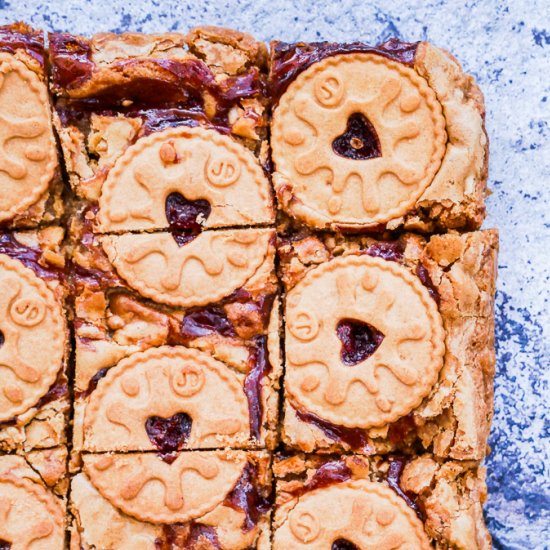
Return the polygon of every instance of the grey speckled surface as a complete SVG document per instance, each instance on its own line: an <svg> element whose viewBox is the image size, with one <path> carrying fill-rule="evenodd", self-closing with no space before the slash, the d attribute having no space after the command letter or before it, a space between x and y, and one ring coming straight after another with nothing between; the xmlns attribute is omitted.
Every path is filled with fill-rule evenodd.
<svg viewBox="0 0 550 550"><path fill-rule="evenodd" d="M395 36L408 40L428 39L451 50L477 78L486 96L488 129L491 141L491 186L494 192L488 202L489 216L485 227L498 226L501 232L500 277L497 310L498 372L496 382L496 416L491 438L493 453L488 460L490 496L486 512L496 549L550 549L549 425L546 416L550 367L549 325L550 227L550 6L547 0L517 1L486 0L457 2L400 0L293 2L289 0L242 0L234 2L190 2L183 0L49 0L0 0L0 22L22 19L38 27L89 34L101 30L137 30L142 31L183 30L204 23L232 26L266 39L276 37L286 40L347 40L354 38L373 43Z"/></svg>

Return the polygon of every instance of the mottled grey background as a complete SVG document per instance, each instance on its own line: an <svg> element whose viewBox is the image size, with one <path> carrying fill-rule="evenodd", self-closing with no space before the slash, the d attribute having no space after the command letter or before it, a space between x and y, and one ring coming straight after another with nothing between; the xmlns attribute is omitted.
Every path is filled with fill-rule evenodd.
<svg viewBox="0 0 550 550"><path fill-rule="evenodd" d="M549 326L550 184L550 3L546 0L505 2L500 0L447 2L440 0L423 2L411 0L335 1L246 0L209 2L174 0L0 0L0 23L21 19L39 27L88 34L100 31L142 31L185 30L200 23L233 26L267 40L276 37L287 41L360 39L374 44L393 36L412 41L426 38L452 51L477 78L486 96L488 128L491 142L490 183L494 193L488 202L489 216L485 227L497 226L501 232L500 274L497 312L498 369L496 383L496 415L491 440L493 452L488 460L490 496L486 513L496 549L550 549L549 425L546 415L550 366Z"/></svg>

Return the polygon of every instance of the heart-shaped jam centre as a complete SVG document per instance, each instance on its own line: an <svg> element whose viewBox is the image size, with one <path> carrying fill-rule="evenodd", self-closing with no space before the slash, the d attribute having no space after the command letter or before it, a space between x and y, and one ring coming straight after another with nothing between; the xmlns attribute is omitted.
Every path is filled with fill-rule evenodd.
<svg viewBox="0 0 550 550"><path fill-rule="evenodd" d="M145 427L150 441L160 450L164 452L169 452L182 449L185 445L189 437L192 426L192 420L190 416L185 413L178 413L168 418L156 416L152 416L147 419Z"/></svg>
<svg viewBox="0 0 550 550"><path fill-rule="evenodd" d="M359 549L355 544L348 540L343 538L341 538L336 540L332 543L331 550L359 550Z"/></svg>
<svg viewBox="0 0 550 550"><path fill-rule="evenodd" d="M384 334L372 326L367 323L354 319L347 318L340 321L335 329L338 337L342 343L341 356L342 362L348 366L354 366L368 358L378 349L384 338Z"/></svg>
<svg viewBox="0 0 550 550"><path fill-rule="evenodd" d="M182 246L195 238L200 232L204 223L210 214L211 210L211 205L206 199L189 200L177 192L173 192L166 197L165 207L165 211L168 223L171 230L178 245Z"/></svg>
<svg viewBox="0 0 550 550"><path fill-rule="evenodd" d="M346 131L332 142L332 147L335 153L343 157L354 160L366 160L382 156L381 148L379 139L375 129L371 122L362 113L355 113L349 116L347 124Z"/></svg>

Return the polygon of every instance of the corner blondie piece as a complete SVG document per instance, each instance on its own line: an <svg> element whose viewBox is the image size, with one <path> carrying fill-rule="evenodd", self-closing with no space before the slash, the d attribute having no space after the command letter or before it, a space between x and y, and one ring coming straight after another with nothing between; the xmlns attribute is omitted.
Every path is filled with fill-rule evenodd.
<svg viewBox="0 0 550 550"><path fill-rule="evenodd" d="M281 273L286 289L285 304L286 352L283 442L290 447L304 451L339 452L352 450L368 454L395 452L419 453L429 450L434 456L464 460L482 459L487 451L487 439L493 412L494 340L494 301L498 236L495 230L459 234L452 233L425 238L406 233L393 241L382 241L367 237L344 237L336 235L295 235L280 241Z"/></svg>
<svg viewBox="0 0 550 550"><path fill-rule="evenodd" d="M83 455L82 471L75 475L71 484L70 508L73 518L71 533L71 548L79 549L126 550L137 548L145 550L170 550L174 548L214 548L222 550L270 549L271 475L268 453L235 451L198 451L161 455L150 453Z"/></svg>
<svg viewBox="0 0 550 550"><path fill-rule="evenodd" d="M483 519L482 505L486 498L485 471L474 461L443 461L428 454L408 458L351 456L327 457L302 455L290 456L276 456L274 462L274 474L276 478L276 503L273 528L273 550L312 548L339 550L352 550L375 547L380 550L389 550L394 548L490 550L491 540Z"/></svg>
<svg viewBox="0 0 550 550"><path fill-rule="evenodd" d="M47 450L32 451L25 456L8 455L0 456L0 548L43 548L49 550L64 550L66 534L66 510L65 495L67 491L66 466L67 453L65 448Z"/></svg>
<svg viewBox="0 0 550 550"><path fill-rule="evenodd" d="M464 73L459 63L451 54L426 42L410 44L394 39L374 47L361 43L341 44L323 43L299 44L271 43L270 87L274 96L271 143L274 167L273 180L280 206L292 217L311 227L341 230L369 229L378 231L400 229L424 232L479 229L484 218L488 156L488 144L484 124L485 109L482 94L472 77Z"/></svg>
<svg viewBox="0 0 550 550"><path fill-rule="evenodd" d="M89 39L64 33L51 35L52 91L56 97L57 124L71 186L95 219L94 230L104 233L162 229L194 230L200 227L226 227L271 224L274 218L271 189L264 167L268 161L266 74L266 48L249 35L215 27L193 29L187 36L175 33L152 35L134 34L99 34Z"/></svg>
<svg viewBox="0 0 550 550"><path fill-rule="evenodd" d="M63 212L62 194L63 184L58 159L58 152L52 124L52 114L48 94L43 33L21 23L0 26L0 108L2 133L0 159L0 228L29 228L57 220Z"/></svg>
<svg viewBox="0 0 550 550"><path fill-rule="evenodd" d="M275 237L273 230L263 228L235 230L205 231L192 238L170 233L107 235L94 235L79 223L74 225L73 274L76 354L74 448L93 451L170 450L193 448L275 446L278 405L278 381L281 370L279 342L279 302L277 281L274 267Z"/></svg>
<svg viewBox="0 0 550 550"><path fill-rule="evenodd" d="M62 228L53 226L36 230L16 233L0 233L0 389L0 451L28 451L32 449L56 447L65 443L67 419L70 404L66 371L69 354L69 337L64 306L67 293L65 260L61 247L64 232Z"/></svg>

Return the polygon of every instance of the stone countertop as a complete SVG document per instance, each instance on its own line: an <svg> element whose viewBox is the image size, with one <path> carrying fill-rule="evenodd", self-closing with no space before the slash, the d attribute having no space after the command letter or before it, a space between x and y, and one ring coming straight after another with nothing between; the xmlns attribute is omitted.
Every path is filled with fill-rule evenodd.
<svg viewBox="0 0 550 550"><path fill-rule="evenodd" d="M550 493L548 421L545 417L550 367L549 327L550 225L550 12L547 1L468 0L463 2L402 0L293 2L289 0L190 2L183 0L108 0L0 0L0 24L22 19L40 28L88 34L100 31L182 31L199 24L225 25L249 32L262 39L348 41L356 38L373 44L394 36L410 41L427 39L452 51L480 83L487 101L487 123L491 144L490 183L493 193L488 202L489 215L485 227L499 227L501 235L500 267L496 315L498 361L495 402L496 413L491 439L492 453L487 461L490 497L485 511L496 549L549 549L550 533Z"/></svg>

